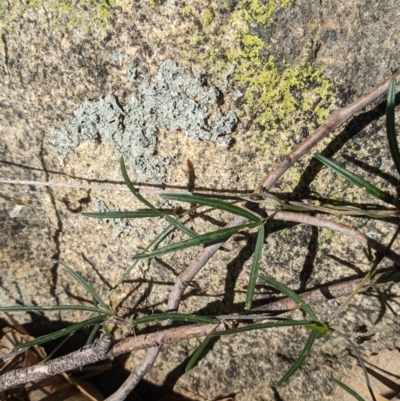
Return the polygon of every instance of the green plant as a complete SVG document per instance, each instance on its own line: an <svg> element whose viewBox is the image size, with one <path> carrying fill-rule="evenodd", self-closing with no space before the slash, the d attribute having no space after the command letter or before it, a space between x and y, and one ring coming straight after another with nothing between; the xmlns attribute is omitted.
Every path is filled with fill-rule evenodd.
<svg viewBox="0 0 400 401"><path fill-rule="evenodd" d="M101 326L109 337L108 324L127 324L133 326L161 321L161 326L168 326L174 321L198 323L202 325L185 325L166 329L160 333L152 333L140 338L143 348L150 348L149 356L142 368L151 366L159 351L153 347L187 338L207 337L194 353L187 366L187 370L193 367L212 338L274 327L301 326L310 331L308 339L298 358L278 382L277 386L284 384L303 364L315 341L331 334L343 336L351 345L359 357L356 346L346 334L339 332L331 322L344 308L357 292L369 285L386 302L378 286L384 280L399 278L396 274L386 277L379 276L377 269L384 256L399 264L400 256L390 248L399 231L394 234L391 242L386 246L375 241L351 227L310 215L310 213L319 213L380 218L399 215L398 199L384 192L367 180L347 170L319 154L315 154L316 159L353 184L366 190L370 195L395 207L366 209L358 208L348 205L338 207L334 204L320 205L283 200L268 193L272 186L296 160L307 152L333 128L352 116L357 110L386 89L389 81L384 81L369 98L365 97L346 111L335 124L331 123L323 132L319 131L294 149L290 155L282 158L261 183L257 191L245 198L238 196L234 197L234 202L228 202L208 195L197 195L162 193L161 197L170 201L176 201L191 204L190 208L178 214L156 208L140 194L129 178L123 158L120 162L121 171L126 185L134 196L145 205L146 210L102 213L83 213L87 217L100 219L121 218L129 219L159 217L164 219L170 224L160 236L151 242L144 252L133 256L133 263L116 285L105 297L101 297L78 273L66 264L60 263L67 271L92 297L92 306L74 305L60 305L52 307L20 306L0 308L3 312L61 312L67 310L83 311L89 314L85 320L66 329L40 337L33 341L15 346L10 356L32 346L64 336L68 337L83 327L93 327L88 339L88 347L80 353L82 358L75 357L77 366L122 353L117 344L113 349L96 340L91 347L90 345ZM339 309L328 321L322 321L302 297L273 278L257 274L261 258L266 229L273 219L303 223L338 231L363 243L369 251L373 249L380 252L376 257L369 252L371 267L370 271ZM181 297L189 283L205 263L229 238L243 230L256 230L257 237L247 289L244 315L212 316L201 316L177 313ZM112 310L107 303L109 297L128 276L133 267L139 261L163 256L195 246L202 246L202 260L193 264L180 276L171 292L167 312L143 317L129 321L119 319L117 311ZM271 311L270 305L266 308L252 308L257 278L285 295L294 306L287 309L301 308L308 318L303 320L286 319L261 315L266 311ZM235 220L226 227L210 232L199 234L186 226L184 220L192 211L205 206L208 210L217 209L235 215ZM396 79L391 79L389 87L387 114L387 129L389 146L395 166L400 174L400 155L394 129L394 99ZM172 230L178 230L189 238L158 248L159 237ZM16 372L9 372L0 377L0 390L15 386L15 380L10 377ZM25 382L43 377L35 375L35 367L23 374ZM253 206L265 207L266 218L252 211ZM135 337L124 352L136 349L139 337ZM239 327L228 328L223 324L227 321L240 321ZM96 358L81 359L90 351L97 351ZM242 323L248 320L265 320L269 322L253 323ZM235 202L246 200L244 207L236 206ZM56 372L55 361L52 366L52 372ZM63 363L58 363L58 369L62 369ZM368 385L368 375L363 367ZM359 362L363 366L362 357ZM256 316L249 314L256 312Z"/></svg>

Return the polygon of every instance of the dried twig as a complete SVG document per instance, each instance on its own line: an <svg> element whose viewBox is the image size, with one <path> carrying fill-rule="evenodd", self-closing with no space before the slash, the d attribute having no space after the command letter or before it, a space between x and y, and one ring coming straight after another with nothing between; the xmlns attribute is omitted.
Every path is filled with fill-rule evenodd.
<svg viewBox="0 0 400 401"><path fill-rule="evenodd" d="M62 357L51 360L44 363L25 368L12 370L0 376L0 391L14 388L22 384L56 375L60 373L74 369L103 360L108 358L137 350L157 347L163 344L179 342L185 339L206 336L209 332L215 328L215 325L193 325L181 327L173 328L168 330L139 336L128 337L116 344L111 349L111 337L107 336L103 336L90 345ZM140 372L136 371L137 381L148 371L142 368L144 364L140 364ZM221 324L216 328L219 330L224 330L225 326Z"/></svg>
<svg viewBox="0 0 400 401"><path fill-rule="evenodd" d="M94 363L107 358L112 345L112 336L104 335L97 339L92 345L83 347L82 349L74 352L66 356L49 361L45 363L23 368L12 370L0 376L0 391L16 387L21 384L50 377L73 369L82 366Z"/></svg>
<svg viewBox="0 0 400 401"><path fill-rule="evenodd" d="M111 191L117 191L130 192L129 188L124 184L116 184L112 185L108 184L86 184L76 183L72 184L64 182L46 181L38 181L16 180L6 179L0 178L0 183L12 185L23 185L41 187L64 188L70 188L80 190L88 190ZM169 189L155 188L140 186L140 184L135 184L137 189L141 194L156 195L166 193L175 193L190 194L193 192L182 189ZM197 194L215 194L212 190L196 191ZM218 191L217 195L221 195L232 196L232 192L226 193Z"/></svg>
<svg viewBox="0 0 400 401"><path fill-rule="evenodd" d="M137 385L143 377L150 369L153 365L159 353L159 347L155 348L152 348L147 352L145 356L141 361L130 374L129 376L116 392L115 392L104 401L123 401L127 398L130 393Z"/></svg>

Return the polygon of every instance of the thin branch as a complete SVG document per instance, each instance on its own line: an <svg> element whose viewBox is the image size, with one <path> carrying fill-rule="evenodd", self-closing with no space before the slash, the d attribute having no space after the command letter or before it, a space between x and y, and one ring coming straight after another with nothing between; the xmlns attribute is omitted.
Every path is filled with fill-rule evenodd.
<svg viewBox="0 0 400 401"><path fill-rule="evenodd" d="M222 242L206 246L191 263L187 269L178 276L172 289L169 298L168 307L168 311L174 311L178 310L179 304L182 296L191 281L200 270L208 261L211 257L221 246ZM225 228L236 226L241 224L247 220L237 215Z"/></svg>
<svg viewBox="0 0 400 401"><path fill-rule="evenodd" d="M354 239L366 247L369 247L380 253L383 253L385 257L393 261L396 265L400 266L400 255L392 250L387 250L386 246L371 238L359 231L357 228L327 220L321 219L313 216L285 211L266 210L269 215L274 213L273 219L293 222L305 224L328 229L341 233Z"/></svg>
<svg viewBox="0 0 400 401"><path fill-rule="evenodd" d="M40 380L71 370L109 358L137 350L158 347L164 344L180 342L185 339L200 337L208 335L216 326L208 323L208 325L193 325L173 328L159 332L137 336L128 337L115 344L110 350L111 342L111 337L104 336L97 340L91 345L83 347L79 350L58 358L39 364L29 367L11 370L0 376L0 391L4 391L32 381ZM226 330L224 324L219 324L216 330L221 331ZM142 369L141 372L136 371L140 381L141 373L146 374Z"/></svg>
<svg viewBox="0 0 400 401"><path fill-rule="evenodd" d="M118 391L109 397L106 401L123 401L134 387L149 370L157 357L160 347L165 344L176 343L192 338L205 337L213 330L221 333L228 327L222 323L216 326L212 324L181 326L143 335L128 337L118 342L110 350L110 337L104 336L97 340L92 345L86 346L77 351L44 363L25 368L15 369L0 376L0 391L4 391L32 381L39 380L52 376L109 358L138 350L149 349L145 357ZM335 298L344 296L362 280L358 279L325 287L304 293L299 295L309 304L321 303L328 299L327 292ZM271 316L254 315L254 312L260 312L285 311L297 309L298 305L289 299L283 299L249 310L253 315L240 315L218 316L217 320L263 320L271 318ZM247 324L240 323L238 327L243 327ZM377 277L382 277L385 273Z"/></svg>
<svg viewBox="0 0 400 401"><path fill-rule="evenodd" d="M4 179L0 178L0 183L12 185L25 185L41 187L56 187L67 188L80 189L87 190L92 189L104 191L129 191L125 184L117 185L104 185L82 184L72 184L64 182L42 181L13 180L9 179ZM148 189L152 191L153 189ZM154 189L156 191L158 189Z"/></svg>
<svg viewBox="0 0 400 401"><path fill-rule="evenodd" d="M323 286L323 287L304 292L298 295L309 305L314 305L332 299L348 296L360 285L365 278L360 278L336 284ZM249 312L283 312L295 310L300 308L300 306L290 298L283 298L251 309ZM362 287L362 291L368 290L371 286L367 284ZM376 276L376 280L383 276L387 273L381 273ZM382 283L382 285L386 285L386 283Z"/></svg>
<svg viewBox="0 0 400 401"><path fill-rule="evenodd" d="M205 248L206 252L201 252L196 259L194 259L188 268L178 276L170 293L167 308L169 312L178 310L182 295L192 280L199 271L207 262L212 255L219 247L219 243ZM149 370L156 359L160 351L158 344L157 343L155 348L151 348L146 354L141 364L132 371L130 375L125 381L119 390L118 390L105 401L122 401L126 398L121 398L127 395L126 389L131 389L128 391L132 391L143 376ZM170 325L171 321L168 320L161 323L164 326ZM232 225L237 225L233 221ZM144 374L140 376L139 372ZM149 361L153 361L150 365Z"/></svg>
<svg viewBox="0 0 400 401"><path fill-rule="evenodd" d="M129 376L116 392L115 392L104 401L124 401L144 376L150 369L153 365L159 353L159 348L152 348L147 351L145 357L141 361L130 374Z"/></svg>
<svg viewBox="0 0 400 401"><path fill-rule="evenodd" d="M103 335L92 344L84 347L77 351L73 352L68 355L40 364L24 368L12 370L0 376L0 391L16 387L21 384L44 379L73 369L100 361L109 357L108 354L112 345L112 338L107 335Z"/></svg>
<svg viewBox="0 0 400 401"><path fill-rule="evenodd" d="M41 187L64 188L70 188L80 190L118 191L129 192L129 188L124 184L116 184L112 185L102 184L82 184L78 183L72 184L64 182L46 181L13 180L9 179L0 178L0 183L11 185L20 185ZM186 190L182 188L168 188L164 189L156 187L154 188L143 186L139 183L135 183L135 187L141 194L156 195L167 193L192 194L202 195L206 196L209 195L216 198L242 200L247 195L252 195L252 193L240 195L235 194L235 190L229 191L216 191L212 189L202 188L200 190L192 191ZM8 199L16 203L19 201L14 199Z"/></svg>

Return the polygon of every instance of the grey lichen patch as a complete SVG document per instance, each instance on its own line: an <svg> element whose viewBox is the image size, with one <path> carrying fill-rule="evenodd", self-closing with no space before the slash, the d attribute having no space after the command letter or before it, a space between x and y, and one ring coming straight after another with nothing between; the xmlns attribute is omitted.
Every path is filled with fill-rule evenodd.
<svg viewBox="0 0 400 401"><path fill-rule="evenodd" d="M166 60L160 67L155 77L157 82L153 82L147 77L143 77L138 89L139 96L132 95L127 104L121 108L112 94L97 101L85 101L74 113L74 117L65 123L66 129L52 129L53 143L57 148L62 162L70 151L85 140L94 141L100 137L128 161L131 168L136 172L138 181L151 181L162 184L165 174L165 166L169 160L156 154L157 139L156 135L158 127L163 127L171 131L181 131L193 139L213 141L224 147L228 147L232 139L225 134L230 133L237 120L232 110L223 116L218 110L210 116L209 105L217 105L218 89L212 86L205 86L201 78L195 77L171 60ZM132 73L131 66L128 72L132 77L136 72Z"/></svg>

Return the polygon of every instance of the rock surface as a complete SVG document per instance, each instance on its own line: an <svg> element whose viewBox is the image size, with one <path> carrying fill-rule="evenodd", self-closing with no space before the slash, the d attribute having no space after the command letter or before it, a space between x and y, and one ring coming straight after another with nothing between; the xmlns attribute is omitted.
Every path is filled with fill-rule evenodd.
<svg viewBox="0 0 400 401"><path fill-rule="evenodd" d="M124 149L115 151L111 142L94 132L89 142L79 139L60 165L59 155L63 146L51 132L66 131L78 108L113 97L115 108L143 100L142 82L157 84L156 73L167 59L195 77L201 77L205 93L215 91L216 103L207 105L207 115L198 115L203 135L220 116L237 115L237 123L216 134L228 148L192 134L200 127L162 124L147 131L150 148L144 158L160 160L164 170L141 174L130 171L134 182L146 182L148 188L161 183L168 189L212 190L230 194L251 192L277 157L305 138L335 107L349 103L399 68L400 11L396 0L378 1L278 1L270 2L242 0L221 2L179 1L83 1L73 7L65 0L25 2L10 1L0 7L0 74L0 177L22 180L63 182L70 184L113 184L122 182L117 159ZM74 267L103 297L132 264L131 257L142 250L166 225L162 220L107 223L82 217L80 211L94 211L99 204L126 210L143 207L127 192L0 184L1 219L0 246L0 304L50 305L91 301L54 258ZM317 343L302 369L283 388L272 388L298 355L308 337L305 329L271 329L219 340L191 372L183 375L184 364L199 342L195 340L165 347L146 379L157 386L164 385L193 400L213 400L234 395L235 400L320 400L329 397L333 388L331 368L343 371L355 362L347 343L340 337L332 334ZM369 265L361 245L323 229L272 223L269 227L259 272L270 275L297 291L368 271ZM384 105L372 106L317 148L324 154L394 194L398 183L385 138ZM219 252L198 275L181 305L181 312L216 314L242 310L256 234L244 234L227 243L231 253ZM164 310L171 285L199 250L195 249L134 267L127 281L110 297L110 304L122 318ZM323 197L364 204L374 199L311 162L307 155L278 184L273 191L302 199L315 192ZM334 326L348 334L356 324L364 324L376 335L359 346L363 353L368 354L399 346L399 327L388 312L380 316L381 306L376 298L358 295ZM389 223L343 217L340 221L357 227L370 236L387 245L395 227ZM208 220L199 216L188 225L200 232L214 230L230 219L227 214L213 212ZM61 316L48 314L47 326L61 319L72 323L83 319L82 313L72 312ZM116 125L112 137L130 125L120 115L108 117L107 123ZM336 300L315 308L320 317L328 316L337 306ZM141 353L128 357L125 368L131 369L142 357ZM18 315L20 323L35 321L35 315ZM148 198L158 206L172 207L153 195ZM192 101L201 105L198 93ZM156 101L154 115L161 112ZM289 316L300 319L298 311ZM133 147L138 136L132 136Z"/></svg>

